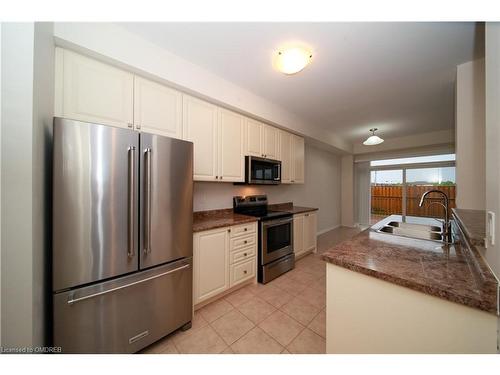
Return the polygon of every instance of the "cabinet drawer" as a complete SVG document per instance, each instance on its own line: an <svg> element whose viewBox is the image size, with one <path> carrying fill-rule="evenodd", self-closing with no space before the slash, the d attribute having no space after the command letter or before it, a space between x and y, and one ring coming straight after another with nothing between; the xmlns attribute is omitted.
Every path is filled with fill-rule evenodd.
<svg viewBox="0 0 500 375"><path fill-rule="evenodd" d="M230 241L230 249L231 253L233 251L238 250L244 247L248 247L251 245L255 245L256 243L256 235L254 234L249 234L251 235L240 236L235 238L231 238Z"/></svg>
<svg viewBox="0 0 500 375"><path fill-rule="evenodd" d="M256 265L255 257L252 260L231 266L230 271L230 285L231 287L237 284L255 277Z"/></svg>
<svg viewBox="0 0 500 375"><path fill-rule="evenodd" d="M250 224L245 224L231 227L231 238L251 233L255 233L256 228L256 224L254 223L248 223Z"/></svg>
<svg viewBox="0 0 500 375"><path fill-rule="evenodd" d="M256 246L252 245L251 247L240 249L242 250L235 251L230 254L230 264L238 263L238 262L250 259L250 258L255 257L256 253Z"/></svg>

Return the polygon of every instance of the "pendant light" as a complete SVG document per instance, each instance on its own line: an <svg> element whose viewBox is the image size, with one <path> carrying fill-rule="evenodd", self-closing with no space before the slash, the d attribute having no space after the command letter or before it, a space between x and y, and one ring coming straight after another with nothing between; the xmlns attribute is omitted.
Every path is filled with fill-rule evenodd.
<svg viewBox="0 0 500 375"><path fill-rule="evenodd" d="M375 131L379 130L377 129L379 128L373 128L369 131L372 132L372 135L366 139L363 143L364 145L368 145L368 146L381 144L384 140L376 135L375 136Z"/></svg>

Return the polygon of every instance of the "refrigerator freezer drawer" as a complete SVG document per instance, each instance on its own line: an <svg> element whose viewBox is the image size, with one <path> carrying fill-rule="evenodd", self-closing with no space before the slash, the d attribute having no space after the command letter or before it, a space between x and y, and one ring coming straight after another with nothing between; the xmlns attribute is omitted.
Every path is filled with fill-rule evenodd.
<svg viewBox="0 0 500 375"><path fill-rule="evenodd" d="M192 258L189 258L110 281L65 292L54 294L54 345L62 347L62 353L135 353L192 320Z"/></svg>

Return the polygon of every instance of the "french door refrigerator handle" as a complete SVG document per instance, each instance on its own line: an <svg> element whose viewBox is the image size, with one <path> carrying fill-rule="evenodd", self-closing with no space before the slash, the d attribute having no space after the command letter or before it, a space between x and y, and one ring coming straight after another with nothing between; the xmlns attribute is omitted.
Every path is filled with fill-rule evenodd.
<svg viewBox="0 0 500 375"><path fill-rule="evenodd" d="M145 169L145 186L144 193L145 195L144 200L145 204L144 211L144 253L148 253L151 252L151 190L152 186L151 181L151 170L152 166L151 157L151 148L147 147L144 151Z"/></svg>
<svg viewBox="0 0 500 375"><path fill-rule="evenodd" d="M135 255L134 227L135 221L135 155L135 146L130 146L128 149L128 221L127 225L128 243L128 252L127 250L128 257L134 257Z"/></svg>
<svg viewBox="0 0 500 375"><path fill-rule="evenodd" d="M73 299L74 298L68 299L67 304L71 305L78 302L99 296L120 290L126 288L139 284L161 277L177 272L190 267L190 264L186 264L172 270L167 271L160 274L156 275L140 280L124 285L123 285L103 291L89 295Z"/></svg>

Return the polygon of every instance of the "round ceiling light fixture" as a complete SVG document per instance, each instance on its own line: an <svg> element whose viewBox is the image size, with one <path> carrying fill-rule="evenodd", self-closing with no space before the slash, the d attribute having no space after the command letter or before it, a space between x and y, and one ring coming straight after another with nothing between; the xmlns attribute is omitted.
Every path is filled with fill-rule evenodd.
<svg viewBox="0 0 500 375"><path fill-rule="evenodd" d="M275 64L277 69L283 73L289 75L297 73L304 69L312 60L312 54L311 52L299 47L295 47L293 48L284 49L278 51Z"/></svg>
<svg viewBox="0 0 500 375"><path fill-rule="evenodd" d="M372 132L372 135L366 139L363 143L364 145L368 145L368 146L381 144L384 140L376 135L375 136L375 131L379 130L377 129L379 128L373 128L369 131Z"/></svg>

